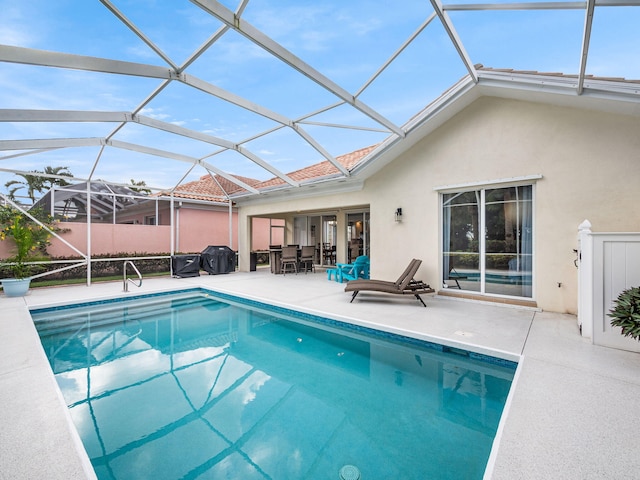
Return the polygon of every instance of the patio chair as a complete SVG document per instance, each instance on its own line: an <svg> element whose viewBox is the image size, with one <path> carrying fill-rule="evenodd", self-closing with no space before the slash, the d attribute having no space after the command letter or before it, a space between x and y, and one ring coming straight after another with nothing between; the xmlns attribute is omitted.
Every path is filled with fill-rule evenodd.
<svg viewBox="0 0 640 480"><path fill-rule="evenodd" d="M336 267L338 271L336 277L336 281L342 282L345 281L351 281L359 279L369 279L369 258L363 255L362 256L358 256L352 264L337 264Z"/></svg>
<svg viewBox="0 0 640 480"><path fill-rule="evenodd" d="M303 267L306 274L309 269L313 272L315 272L315 267L314 263L315 259L315 246L303 246L301 250L301 254L299 263L301 270Z"/></svg>
<svg viewBox="0 0 640 480"><path fill-rule="evenodd" d="M354 300L360 291L376 292L400 295L412 295L420 301L425 308L426 304L420 296L420 294L431 293L435 292L429 285L417 280L413 278L422 262L420 259L413 259L409 264L405 270L395 282L371 279L361 279L350 281L345 285L345 292L353 292L350 304Z"/></svg>
<svg viewBox="0 0 640 480"><path fill-rule="evenodd" d="M335 281L339 281L339 269L337 268L330 268L326 270L328 280L332 280L332 276Z"/></svg>
<svg viewBox="0 0 640 480"><path fill-rule="evenodd" d="M281 261L281 272L286 275L287 266L292 266L296 274L298 273L298 248L295 246L286 246L282 248Z"/></svg>
<svg viewBox="0 0 640 480"><path fill-rule="evenodd" d="M323 263L333 265L335 265L336 255L336 246L332 246L328 243L324 243L323 246L323 259L324 259Z"/></svg>

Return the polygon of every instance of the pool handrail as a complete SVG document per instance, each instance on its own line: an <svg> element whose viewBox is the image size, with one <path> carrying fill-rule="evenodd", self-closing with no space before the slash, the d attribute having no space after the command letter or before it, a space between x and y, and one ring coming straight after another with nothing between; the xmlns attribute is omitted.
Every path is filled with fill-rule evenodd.
<svg viewBox="0 0 640 480"><path fill-rule="evenodd" d="M138 269L135 265L132 260L126 260L123 265L123 291L128 293L128 282L130 281L135 284L134 280L127 277L127 264L131 265L138 277L139 281L137 287L141 287L142 283L142 276Z"/></svg>

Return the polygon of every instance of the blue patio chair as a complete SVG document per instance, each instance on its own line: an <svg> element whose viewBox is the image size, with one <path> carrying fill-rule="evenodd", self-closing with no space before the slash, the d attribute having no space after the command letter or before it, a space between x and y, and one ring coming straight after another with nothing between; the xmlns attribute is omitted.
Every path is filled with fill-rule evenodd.
<svg viewBox="0 0 640 480"><path fill-rule="evenodd" d="M362 255L364 256L358 256L352 264L337 264L336 269L338 270L336 280L340 282L361 279L369 279L369 268L370 264L368 256Z"/></svg>

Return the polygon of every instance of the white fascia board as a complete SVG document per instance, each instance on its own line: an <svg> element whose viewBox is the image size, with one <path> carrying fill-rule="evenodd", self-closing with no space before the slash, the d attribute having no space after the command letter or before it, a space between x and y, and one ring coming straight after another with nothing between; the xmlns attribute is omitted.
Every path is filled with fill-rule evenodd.
<svg viewBox="0 0 640 480"><path fill-rule="evenodd" d="M261 191L259 195L252 195L244 194L232 195L231 200L241 206L257 205L265 203L272 203L280 201L290 201L296 199L309 198L322 196L342 194L352 192L361 191L364 186L364 180L344 179L340 180L334 180L330 182L309 184L294 188L285 188L265 191Z"/></svg>
<svg viewBox="0 0 640 480"><path fill-rule="evenodd" d="M636 116L640 115L640 84L628 82L615 82L589 79L585 79L582 94L577 93L578 78L574 78L572 83L522 81L494 77L490 79L481 78L477 87L479 92L485 96L513 99L576 108L588 109L606 112Z"/></svg>
<svg viewBox="0 0 640 480"><path fill-rule="evenodd" d="M556 75L530 74L514 72L486 71L479 71L479 82L489 86L498 86L502 88L511 88L510 86L517 88L526 88L551 90L556 89L560 92L576 94L579 81L577 77L571 77Z"/></svg>
<svg viewBox="0 0 640 480"><path fill-rule="evenodd" d="M614 83L596 79L584 78L584 93L596 93L603 98L606 96L613 99L636 102L640 102L640 83L628 82L616 82Z"/></svg>
<svg viewBox="0 0 640 480"><path fill-rule="evenodd" d="M469 97L469 92L473 91L477 84L471 76L465 76L454 85L447 90L432 102L424 109L408 121L403 127L406 131L411 132L440 114L449 110L451 106L464 99ZM465 106L469 104L478 97L476 96L470 101L464 101L461 103ZM454 115L448 115L447 118L449 118ZM463 109L459 107L458 111Z"/></svg>
<svg viewBox="0 0 640 480"><path fill-rule="evenodd" d="M519 72L479 71L481 86L494 87L505 89L514 88L567 95L579 96L578 91L580 80L577 76L570 76L517 73ZM608 94L611 99L630 101L640 101L640 83L614 79L602 79L585 77L584 82L584 89L594 91L602 92L603 95Z"/></svg>
<svg viewBox="0 0 640 480"><path fill-rule="evenodd" d="M474 101L480 96L476 89L477 85L470 76L466 76L455 85L444 93L418 114L408 121L403 127L407 132L406 138L402 139L392 135L385 140L375 149L371 152L356 166L351 171L352 176L364 179L369 177L376 173L441 125Z"/></svg>

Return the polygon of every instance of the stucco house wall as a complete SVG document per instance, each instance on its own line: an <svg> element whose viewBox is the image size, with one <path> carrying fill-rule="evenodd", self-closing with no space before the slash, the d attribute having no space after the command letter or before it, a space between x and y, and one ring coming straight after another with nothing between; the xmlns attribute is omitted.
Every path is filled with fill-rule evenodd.
<svg viewBox="0 0 640 480"><path fill-rule="evenodd" d="M627 207L640 201L640 192L635 185L640 175L640 165L637 161L639 144L639 118L540 104L485 97L478 100L367 182L367 190L380 192L371 201L372 213L401 198L404 219L400 228L388 230L382 222L372 221L372 238L381 240L372 244L372 256L378 257L382 271L389 271L395 261L382 254L400 239L395 235L385 235L385 231L396 234L406 228L406 250L420 251L427 268L426 276L433 285L439 285L440 259L440 240L439 195L435 187L478 182L490 184L495 180L533 175L543 175L536 183L534 211L535 293L538 306L546 310L577 313L577 272L574 264L578 225L587 217L597 231L637 231L640 226L640 212Z"/></svg>
<svg viewBox="0 0 640 480"><path fill-rule="evenodd" d="M345 205L369 204L371 219L371 275L376 278L395 279L411 258L421 258L423 263L418 276L439 290L441 286L441 228L439 187L477 183L490 185L499 180L530 176L542 176L535 183L534 212L534 299L543 310L573 313L577 312L577 271L574 264L578 225L587 218L592 223L594 231L640 231L640 211L632 207L640 201L639 177L640 121L638 117L538 103L490 97L481 97L401 155L366 181L361 192L240 208L242 249L242 224L247 216L265 210L342 209ZM394 210L402 207L403 219L399 224L394 221Z"/></svg>
<svg viewBox="0 0 640 480"><path fill-rule="evenodd" d="M228 211L211 211L202 209L188 208L184 207L179 209L176 218L176 229L179 233L176 243L176 250L183 252L200 252L205 249L208 245L225 245L237 250L237 214L232 214L233 230L233 244L229 246L229 222Z"/></svg>
<svg viewBox="0 0 640 480"><path fill-rule="evenodd" d="M215 211L184 207L179 210L179 216L175 222L179 231L179 238L177 249L183 252L199 252L203 250L209 245L220 245L230 246L233 250L238 250L238 215L235 210L232 214L232 240L230 245L229 238L229 219L228 210ZM268 250L269 242L269 232L270 226L268 218L258 218L254 220L252 232L252 250Z"/></svg>

